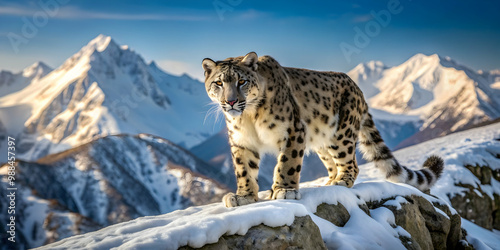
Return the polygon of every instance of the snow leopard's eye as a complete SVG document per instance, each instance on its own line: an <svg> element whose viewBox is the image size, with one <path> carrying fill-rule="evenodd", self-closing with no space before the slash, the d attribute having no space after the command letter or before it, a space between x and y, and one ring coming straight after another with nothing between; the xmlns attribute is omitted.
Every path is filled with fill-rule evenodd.
<svg viewBox="0 0 500 250"><path fill-rule="evenodd" d="M218 86L222 86L223 85L222 81L218 80L220 81L215 81L214 83Z"/></svg>
<svg viewBox="0 0 500 250"><path fill-rule="evenodd" d="M240 87L245 85L248 81L246 80L240 79L238 82L238 86Z"/></svg>

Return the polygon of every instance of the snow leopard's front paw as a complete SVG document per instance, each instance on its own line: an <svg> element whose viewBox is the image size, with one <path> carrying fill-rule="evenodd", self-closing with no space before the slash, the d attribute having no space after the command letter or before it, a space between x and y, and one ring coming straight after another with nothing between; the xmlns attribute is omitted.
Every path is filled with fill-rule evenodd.
<svg viewBox="0 0 500 250"><path fill-rule="evenodd" d="M301 197L299 190L295 189L276 188L275 190L274 188L272 195L271 194L271 199L294 199L299 200Z"/></svg>
<svg viewBox="0 0 500 250"><path fill-rule="evenodd" d="M233 193L229 193L225 195L222 200L225 207L235 207L249 204L254 203L257 201L257 198L253 196L249 195L245 196L241 196Z"/></svg>
<svg viewBox="0 0 500 250"><path fill-rule="evenodd" d="M333 185L342 186L350 188L354 185L353 181L337 180L330 180L325 184L328 185Z"/></svg>
<svg viewBox="0 0 500 250"><path fill-rule="evenodd" d="M343 186L348 187L347 183L343 180L334 180L330 179L326 184L327 185L332 185Z"/></svg>

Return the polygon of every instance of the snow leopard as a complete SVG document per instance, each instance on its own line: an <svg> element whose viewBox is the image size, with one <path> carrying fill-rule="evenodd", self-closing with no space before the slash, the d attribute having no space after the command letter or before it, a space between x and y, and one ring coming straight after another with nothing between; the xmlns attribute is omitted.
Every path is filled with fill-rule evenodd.
<svg viewBox="0 0 500 250"><path fill-rule="evenodd" d="M221 107L224 114L237 184L237 193L228 193L223 198L223 202L226 207L233 207L258 202L258 180L259 162L262 155L267 153L274 154L277 158L270 195L270 199L300 199L299 184L304 154L308 152L316 152L329 173L326 185L336 185L352 187L359 172L355 154L357 145L363 154L363 158L370 162L374 162L375 167L381 171L389 181L409 184L423 191L429 189L439 178L443 170L443 161L440 157L433 155L427 158L421 170L412 170L399 164L385 143L375 125L362 92L355 82L345 73L333 72L322 72L299 68L283 67L271 56L259 56L253 51L244 56L232 57L218 62L206 57L201 63L204 70L206 91L211 100Z"/></svg>

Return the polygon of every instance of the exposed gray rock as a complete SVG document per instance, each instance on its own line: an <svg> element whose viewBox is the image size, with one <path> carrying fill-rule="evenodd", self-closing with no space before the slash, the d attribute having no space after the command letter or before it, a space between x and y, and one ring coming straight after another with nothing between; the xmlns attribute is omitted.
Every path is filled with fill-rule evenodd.
<svg viewBox="0 0 500 250"><path fill-rule="evenodd" d="M466 234L463 234L461 226L461 218L459 214L452 214L448 206L442 204L434 203L433 205L437 208L444 212L449 216L450 220L450 230L448 236L447 243L447 247L450 249L459 249L461 244L456 245L463 239L465 239Z"/></svg>
<svg viewBox="0 0 500 250"><path fill-rule="evenodd" d="M498 170L492 170L490 167L486 166L481 166L477 165L475 166L469 165L464 166L475 175L481 182L481 184L491 184L491 179L492 177L498 181L500 181L500 171Z"/></svg>
<svg viewBox="0 0 500 250"><path fill-rule="evenodd" d="M498 230L500 230L500 195L496 194L494 194L494 202L493 219L493 227Z"/></svg>
<svg viewBox="0 0 500 250"><path fill-rule="evenodd" d="M499 195L495 194L493 199L482 190L480 186L476 187L466 184L459 183L455 185L461 187L468 189L463 195L456 195L450 198L452 205L462 217L467 219L482 227L489 229L495 229L500 230L500 199ZM493 170L487 166L478 166L466 165L465 167L477 177L482 185L491 185L491 181L500 181L500 170Z"/></svg>
<svg viewBox="0 0 500 250"><path fill-rule="evenodd" d="M465 237L462 233L461 228L461 217L457 214L452 214L447 206L439 204L432 204L423 197L413 195L409 197L403 197L408 201L402 204L400 209L391 205L385 205L386 200L375 202L367 203L370 209L374 209L382 206L388 208L394 213L396 225L403 227L412 237L410 240L405 237L400 237L403 244L409 249L463 249L468 248L460 242L466 242ZM436 210L437 208L444 212L446 216Z"/></svg>
<svg viewBox="0 0 500 250"><path fill-rule="evenodd" d="M419 204L415 203L413 199L407 198L408 203L401 204L402 208L397 210L395 206L384 206L391 210L394 214L395 218L395 223L405 229L411 235L414 242L412 242L413 249L432 249L433 244L431 235L429 231L426 226L426 220L420 211Z"/></svg>
<svg viewBox="0 0 500 250"><path fill-rule="evenodd" d="M347 222L350 218L350 215L346 208L340 203L339 203L335 205L323 203L318 206L315 215L316 215L336 225L336 226L343 227Z"/></svg>

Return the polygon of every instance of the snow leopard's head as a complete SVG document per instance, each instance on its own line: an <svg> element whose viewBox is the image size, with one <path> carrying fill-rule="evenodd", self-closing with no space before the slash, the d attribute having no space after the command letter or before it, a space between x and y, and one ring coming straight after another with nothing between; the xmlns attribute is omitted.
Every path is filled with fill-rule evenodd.
<svg viewBox="0 0 500 250"><path fill-rule="evenodd" d="M207 93L214 102L219 103L226 116L235 117L240 116L246 108L258 104L260 86L257 71L258 55L254 52L250 52L245 56L230 58L216 62L209 58L205 58L202 63L203 68L205 71L205 85Z"/></svg>

